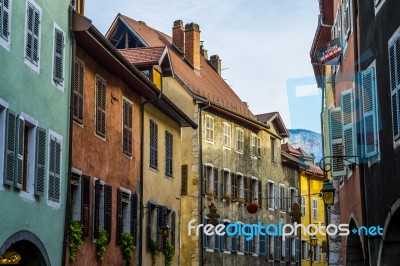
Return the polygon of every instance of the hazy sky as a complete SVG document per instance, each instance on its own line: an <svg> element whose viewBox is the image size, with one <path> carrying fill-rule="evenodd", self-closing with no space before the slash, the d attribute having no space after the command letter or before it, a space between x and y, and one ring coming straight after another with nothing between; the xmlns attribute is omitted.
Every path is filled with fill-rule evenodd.
<svg viewBox="0 0 400 266"><path fill-rule="evenodd" d="M256 114L275 111L279 111L285 123L288 128L304 128L320 132L320 122L319 117L321 101L317 91L310 61L309 53L317 25L319 12L317 0L232 0L228 1L214 0L193 1L171 0L141 0L131 1L121 0L113 2L102 0L86 0L85 14L104 35L118 13L122 14L137 20L145 21L147 25L172 36L173 22L178 19L183 20L184 24L192 22L199 24L201 32L201 37L209 56L218 54L222 60L222 76L242 100L247 102L252 112Z"/></svg>

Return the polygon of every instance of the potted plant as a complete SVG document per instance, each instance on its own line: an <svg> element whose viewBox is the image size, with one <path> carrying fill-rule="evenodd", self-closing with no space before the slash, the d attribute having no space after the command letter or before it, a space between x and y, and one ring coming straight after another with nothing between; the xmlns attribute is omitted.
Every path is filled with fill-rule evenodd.
<svg viewBox="0 0 400 266"><path fill-rule="evenodd" d="M132 260L133 254L133 252L135 248L133 240L133 238L130 233L126 232L123 232L121 235L121 247L123 255L123 257L126 261L128 266L129 265L130 265Z"/></svg>
<svg viewBox="0 0 400 266"><path fill-rule="evenodd" d="M225 198L226 202L229 202L227 203L231 202L232 198L230 193L225 193L224 196L224 200Z"/></svg>
<svg viewBox="0 0 400 266"><path fill-rule="evenodd" d="M246 201L242 198L239 198L238 201L239 204L243 205L245 202Z"/></svg>
<svg viewBox="0 0 400 266"><path fill-rule="evenodd" d="M173 244L172 246L172 243L168 241L166 244L165 251L164 249L165 259L165 266L170 266L172 265L172 261L174 256L175 248Z"/></svg>
<svg viewBox="0 0 400 266"><path fill-rule="evenodd" d="M77 252L81 247L83 243L82 239L83 235L83 226L81 222L77 220L74 220L70 222L69 229L69 258L71 261L75 261Z"/></svg>
<svg viewBox="0 0 400 266"><path fill-rule="evenodd" d="M151 240L150 245L150 249L152 256L152 265L154 266L156 263L156 259L159 254L160 250L161 250L160 243L158 241L152 240Z"/></svg>
<svg viewBox="0 0 400 266"><path fill-rule="evenodd" d="M256 202L252 202L254 203L249 203L246 207L247 211L251 214L255 214L258 211L259 207L258 203Z"/></svg>
<svg viewBox="0 0 400 266"><path fill-rule="evenodd" d="M104 257L104 254L106 250L106 247L105 247L108 242L108 236L107 231L100 227L99 230L95 245L96 245L96 258L97 260L102 261Z"/></svg>
<svg viewBox="0 0 400 266"><path fill-rule="evenodd" d="M206 193L207 198L211 199L211 198L215 197L215 195L214 191L208 190Z"/></svg>

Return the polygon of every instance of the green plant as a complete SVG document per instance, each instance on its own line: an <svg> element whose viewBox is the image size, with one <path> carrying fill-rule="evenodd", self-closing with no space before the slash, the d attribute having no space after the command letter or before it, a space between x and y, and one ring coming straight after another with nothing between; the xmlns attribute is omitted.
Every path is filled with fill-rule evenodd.
<svg viewBox="0 0 400 266"><path fill-rule="evenodd" d="M167 242L166 245L164 252L165 256L165 266L171 266L175 251L175 247L174 246L171 242Z"/></svg>
<svg viewBox="0 0 400 266"><path fill-rule="evenodd" d="M83 226L80 221L74 220L70 222L69 229L69 258L71 261L75 261L77 252L81 247L83 243L82 236L83 238Z"/></svg>
<svg viewBox="0 0 400 266"><path fill-rule="evenodd" d="M225 193L224 196L224 200L225 198L226 202L231 202L232 198L232 197L230 193Z"/></svg>
<svg viewBox="0 0 400 266"><path fill-rule="evenodd" d="M126 232L123 232L121 235L121 248L123 253L123 257L126 261L128 266L129 265L130 265L133 256L133 252L135 248L133 240L133 238L130 233Z"/></svg>
<svg viewBox="0 0 400 266"><path fill-rule="evenodd" d="M152 265L155 265L157 256L158 256L161 249L160 247L160 243L158 241L152 240L151 239L150 245L150 249L152 256Z"/></svg>
<svg viewBox="0 0 400 266"><path fill-rule="evenodd" d="M108 242L108 235L106 231L102 228L100 226L98 233L98 237L97 237L95 245L96 245L96 256L97 260L102 261L104 257L104 254L106 250L106 247L105 247Z"/></svg>

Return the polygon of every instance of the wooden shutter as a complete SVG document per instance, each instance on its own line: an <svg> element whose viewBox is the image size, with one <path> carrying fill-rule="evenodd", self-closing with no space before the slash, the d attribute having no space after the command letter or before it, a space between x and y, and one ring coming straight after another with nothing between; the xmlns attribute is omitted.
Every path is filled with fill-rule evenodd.
<svg viewBox="0 0 400 266"><path fill-rule="evenodd" d="M6 40L8 43L9 38L9 34L10 10L10 1L8 0L2 0L4 1L0 1L0 14L2 11L2 21L0 21L0 27L1 31L0 32L0 36Z"/></svg>
<svg viewBox="0 0 400 266"><path fill-rule="evenodd" d="M353 94L351 90L344 92L341 96L341 100L343 128L344 155L351 156L356 155L356 138L354 122L354 107ZM355 161L356 158L352 157L353 158L347 158L343 163L348 164Z"/></svg>
<svg viewBox="0 0 400 266"><path fill-rule="evenodd" d="M256 139L257 143L256 141L257 146L256 144L257 148L257 157L261 158L259 157L261 157L261 146L260 139L258 136Z"/></svg>
<svg viewBox="0 0 400 266"><path fill-rule="evenodd" d="M150 166L156 169L158 168L158 125L152 120L150 120Z"/></svg>
<svg viewBox="0 0 400 266"><path fill-rule="evenodd" d="M266 235L259 234L259 251L258 251L260 255L265 255L266 253Z"/></svg>
<svg viewBox="0 0 400 266"><path fill-rule="evenodd" d="M299 239L296 238L295 241L295 254L296 262L299 262L300 260L300 243Z"/></svg>
<svg viewBox="0 0 400 266"><path fill-rule="evenodd" d="M214 194L216 198L218 198L219 192L219 175L218 168L215 168L213 169L214 173Z"/></svg>
<svg viewBox="0 0 400 266"><path fill-rule="evenodd" d="M43 196L44 194L45 171L45 164L46 142L46 130L42 128L38 127L37 126L36 137L36 161L34 188L34 194L36 195Z"/></svg>
<svg viewBox="0 0 400 266"><path fill-rule="evenodd" d="M56 83L62 83L64 79L63 73L63 69L64 45L64 34L61 30L57 29L55 29L54 36L54 63L53 74L53 78Z"/></svg>
<svg viewBox="0 0 400 266"><path fill-rule="evenodd" d="M343 29L343 33L346 38L350 30L351 21L350 20L350 9L349 0L345 0L344 2L343 0L343 4L342 11L343 11L342 18L343 23L342 25Z"/></svg>
<svg viewBox="0 0 400 266"><path fill-rule="evenodd" d="M83 227L83 232L84 236L89 236L90 218L90 177L82 174L81 179L81 220ZM98 225L98 220L97 222L97 227ZM99 207L98 204L97 207Z"/></svg>
<svg viewBox="0 0 400 266"><path fill-rule="evenodd" d="M164 250L163 239L161 235L160 228L162 226L163 222L163 206L158 205L157 208L157 221L156 236L157 240L160 245L161 250L159 251L163 251Z"/></svg>
<svg viewBox="0 0 400 266"><path fill-rule="evenodd" d="M168 176L172 176L173 157L173 136L170 132L166 131L165 133L166 157L166 175Z"/></svg>
<svg viewBox="0 0 400 266"><path fill-rule="evenodd" d="M398 72L400 61L400 53L399 49L395 45L396 41L390 42L389 53L389 62L390 82L391 94L392 116L393 136L396 140L399 136L399 98L398 77L399 76ZM396 40L400 40L400 37L399 39Z"/></svg>
<svg viewBox="0 0 400 266"><path fill-rule="evenodd" d="M83 102L84 96L84 73L85 65L81 62L77 60L77 61L74 62L74 71L73 92L73 116L74 120L80 124L84 123L83 122L83 106L84 100Z"/></svg>
<svg viewBox="0 0 400 266"><path fill-rule="evenodd" d="M207 168L204 164L202 167L202 179L201 177L202 192L203 196L206 195L207 189Z"/></svg>
<svg viewBox="0 0 400 266"><path fill-rule="evenodd" d="M137 240L138 219L138 194L135 192L131 194L131 222L130 224L131 228L130 228L133 239L134 246L136 246Z"/></svg>
<svg viewBox="0 0 400 266"><path fill-rule="evenodd" d="M171 214L171 243L174 247L175 245L176 231L175 231L176 229L176 225L175 227L176 221L176 215L175 211L172 211Z"/></svg>
<svg viewBox="0 0 400 266"><path fill-rule="evenodd" d="M123 100L123 153L129 156L132 156L132 104L125 100Z"/></svg>
<svg viewBox="0 0 400 266"><path fill-rule="evenodd" d="M149 210L147 216L148 214L148 221L146 233L147 233L147 246L148 250L151 250L151 243L152 237L151 239L152 229L152 213L154 209L155 206L149 202L147 205L148 205ZM141 230L140 227L139 230Z"/></svg>
<svg viewBox="0 0 400 266"><path fill-rule="evenodd" d="M230 173L231 189L232 199L236 200L237 198L237 185L236 187L237 180L236 173Z"/></svg>
<svg viewBox="0 0 400 266"><path fill-rule="evenodd" d="M375 72L375 68L371 68L362 72L362 95L363 109L364 143L364 155L367 157L377 154L378 150L378 133L376 111L376 102Z"/></svg>
<svg viewBox="0 0 400 266"><path fill-rule="evenodd" d="M342 133L343 135L342 126L342 116L340 108L334 108L329 110L328 117L329 121L330 143L330 148L331 156L344 156ZM336 177L345 175L345 168L343 158L331 158L332 170L332 176Z"/></svg>
<svg viewBox="0 0 400 266"><path fill-rule="evenodd" d="M99 77L96 77L96 87L97 91L96 98L96 133L100 136L105 138L106 136L106 85L104 81Z"/></svg>
<svg viewBox="0 0 400 266"><path fill-rule="evenodd" d="M208 243L207 239L208 240L207 236L204 232L204 226L201 229L201 233L203 245L202 247L205 249L208 247ZM202 220L203 225L205 225L207 224L207 218L205 217L203 217Z"/></svg>
<svg viewBox="0 0 400 266"><path fill-rule="evenodd" d="M9 109L7 109L6 125L5 148L6 146L5 153L5 157L6 157L4 169L5 173L4 174L4 184L7 185L13 186L14 184L15 167L16 161L16 144L17 122L17 117L15 113Z"/></svg>
<svg viewBox="0 0 400 266"><path fill-rule="evenodd" d="M95 197L94 222L94 228L93 232L94 236L94 240L98 238L99 229L100 211L100 180L96 180L95 183Z"/></svg>
<svg viewBox="0 0 400 266"><path fill-rule="evenodd" d="M20 115L17 119L18 123L17 130L17 145L16 149L17 155L16 169L16 173L14 181L14 187L19 188L17 189L22 189L24 184L24 146L25 126L25 122L24 120Z"/></svg>
<svg viewBox="0 0 400 266"><path fill-rule="evenodd" d="M244 190L244 195L243 193L244 199L244 200L246 204L249 203L248 198L248 178L245 176L243 176Z"/></svg>
<svg viewBox="0 0 400 266"><path fill-rule="evenodd" d="M105 184L104 187L104 228L108 234L108 241L109 243L111 239L112 219L112 186Z"/></svg>
<svg viewBox="0 0 400 266"><path fill-rule="evenodd" d="M252 242L245 239L244 240L244 252L245 254L249 254L250 252L250 244Z"/></svg>
<svg viewBox="0 0 400 266"><path fill-rule="evenodd" d="M123 231L123 215L122 196L122 191L119 189L117 189L117 222L116 237L116 241L118 245L121 244L121 235Z"/></svg>
<svg viewBox="0 0 400 266"><path fill-rule="evenodd" d="M53 136L51 136L50 141L50 148L49 155L50 159L49 172L49 181L48 196L52 201L59 202L60 196L60 163L61 149L61 145L60 141Z"/></svg>
<svg viewBox="0 0 400 266"><path fill-rule="evenodd" d="M258 180L258 203L261 209L262 205L262 200L263 202L262 193L262 184L261 180Z"/></svg>
<svg viewBox="0 0 400 266"><path fill-rule="evenodd" d="M188 165L186 164L181 166L181 195L187 195L187 189L188 183L187 185L188 177Z"/></svg>
<svg viewBox="0 0 400 266"><path fill-rule="evenodd" d="M27 18L27 29L26 48L25 46L26 54L26 58L30 61L35 65L37 66L38 65L39 57L39 43L40 21L40 14L38 10L30 3L28 3Z"/></svg>

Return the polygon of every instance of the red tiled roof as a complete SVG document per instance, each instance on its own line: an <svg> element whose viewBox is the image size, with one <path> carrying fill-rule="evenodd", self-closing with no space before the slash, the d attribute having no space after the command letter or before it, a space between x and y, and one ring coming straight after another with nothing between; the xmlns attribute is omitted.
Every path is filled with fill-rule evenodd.
<svg viewBox="0 0 400 266"><path fill-rule="evenodd" d="M292 162L293 163L297 163L300 168L306 168L305 171L312 174L317 175L323 175L323 171L316 165L306 160L305 159L304 161L305 157L304 153L308 155L308 154L304 152L305 151L300 148L296 149L289 144L287 143L281 145L281 155Z"/></svg>
<svg viewBox="0 0 400 266"><path fill-rule="evenodd" d="M282 144L281 147L282 150L288 152L288 153L297 157L301 155L300 151L296 149L288 143L284 143L286 144Z"/></svg>
<svg viewBox="0 0 400 266"><path fill-rule="evenodd" d="M165 45L168 47L172 65L175 73L184 84L195 94L208 99L223 106L227 109L237 112L251 119L255 120L255 117L249 109L228 85L224 80L213 68L206 58L202 54L200 57L201 71L200 75L196 74L188 63L183 59L181 54L172 46L172 38L169 36L150 27L145 24L122 15L121 17L139 34L150 47L159 47Z"/></svg>
<svg viewBox="0 0 400 266"><path fill-rule="evenodd" d="M119 49L118 51L131 63L135 65L156 65L160 63L160 60L166 48L165 46L162 46L158 47L147 47L137 48Z"/></svg>

